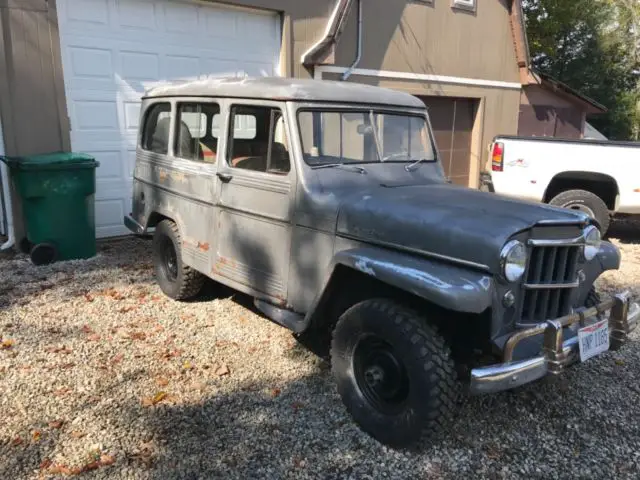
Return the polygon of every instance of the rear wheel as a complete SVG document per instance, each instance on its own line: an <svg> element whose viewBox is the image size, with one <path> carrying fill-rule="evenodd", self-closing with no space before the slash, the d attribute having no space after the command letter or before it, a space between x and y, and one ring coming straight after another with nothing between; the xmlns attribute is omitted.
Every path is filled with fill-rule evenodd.
<svg viewBox="0 0 640 480"><path fill-rule="evenodd" d="M436 330L414 312L384 298L364 301L352 307L342 315L333 333L331 353L332 367L339 393L347 409L361 429L382 443L395 447L408 447L423 438L432 439L448 425L454 417L460 395L460 387L449 347Z"/></svg>
<svg viewBox="0 0 640 480"><path fill-rule="evenodd" d="M157 281L162 291L168 296L176 300L184 300L195 297L201 290L205 280L204 275L183 263L181 249L182 242L178 227L175 223L169 220L165 220L157 224L153 239L153 262Z"/></svg>
<svg viewBox="0 0 640 480"><path fill-rule="evenodd" d="M569 190L559 194L552 199L549 204L569 209L581 211L593 218L599 223L601 232L604 235L609 228L610 218L608 207L602 199L596 195L588 191L582 190Z"/></svg>

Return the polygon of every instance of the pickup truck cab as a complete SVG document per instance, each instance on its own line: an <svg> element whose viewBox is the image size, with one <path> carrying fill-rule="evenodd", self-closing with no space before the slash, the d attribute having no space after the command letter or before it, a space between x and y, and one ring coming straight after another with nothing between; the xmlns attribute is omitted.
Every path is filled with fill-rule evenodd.
<svg viewBox="0 0 640 480"><path fill-rule="evenodd" d="M482 181L484 189L514 198L545 203L584 212L596 220L603 234L608 230L611 216L615 214L640 214L640 143L593 140L570 140L542 137L497 136L490 147L491 154L490 165Z"/></svg>
<svg viewBox="0 0 640 480"><path fill-rule="evenodd" d="M513 388L562 371L567 365L621 346L640 315L640 308L624 293L601 301L592 286L603 271L620 268L620 253L614 245L601 240L599 231L585 213L520 201L452 185L445 178L424 103L409 94L352 83L277 78L208 80L155 88L143 97L133 188L132 213L123 220L136 235L154 229L152 247L157 280L162 290L174 300L196 297L207 277L255 297L255 305L266 317L300 335L331 335L332 371L343 403L361 428L386 445L404 446L443 431L456 411L461 392L490 393Z"/></svg>

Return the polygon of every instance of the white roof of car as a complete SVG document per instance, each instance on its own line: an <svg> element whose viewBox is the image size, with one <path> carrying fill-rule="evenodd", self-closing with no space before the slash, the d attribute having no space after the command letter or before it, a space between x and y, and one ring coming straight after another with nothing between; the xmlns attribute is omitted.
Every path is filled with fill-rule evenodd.
<svg viewBox="0 0 640 480"><path fill-rule="evenodd" d="M145 97L203 96L245 98L252 98L268 100L282 100L324 102L357 103L396 106L414 108L425 108L424 103L416 97L407 93L384 88L348 82L277 77L259 77L257 78L212 78L175 84L170 84L154 87L146 93Z"/></svg>

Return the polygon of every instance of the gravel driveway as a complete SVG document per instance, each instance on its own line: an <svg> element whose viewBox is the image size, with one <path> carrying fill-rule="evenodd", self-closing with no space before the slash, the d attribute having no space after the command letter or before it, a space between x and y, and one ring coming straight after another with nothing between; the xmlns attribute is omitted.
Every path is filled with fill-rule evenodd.
<svg viewBox="0 0 640 480"><path fill-rule="evenodd" d="M634 342L617 353L608 353L564 374L559 382L546 381L511 392L469 400L445 441L409 454L387 449L359 431L346 414L334 388L327 363L299 344L289 332L255 314L247 298L211 285L197 303L176 303L164 297L154 283L148 241L129 239L101 244L97 258L36 268L24 256L0 257L0 479L62 477L73 475L101 478L358 478L610 478L637 477L640 467L640 384L640 331L633 335ZM598 286L604 291L628 287L640 298L640 225L620 224L613 230L624 257L622 271L607 275Z"/></svg>

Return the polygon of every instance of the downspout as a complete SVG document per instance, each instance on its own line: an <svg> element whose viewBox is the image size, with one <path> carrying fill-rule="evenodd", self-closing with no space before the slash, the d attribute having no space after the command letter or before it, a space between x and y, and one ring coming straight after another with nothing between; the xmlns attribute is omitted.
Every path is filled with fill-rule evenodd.
<svg viewBox="0 0 640 480"><path fill-rule="evenodd" d="M361 59L362 51L362 27L363 11L362 0L358 0L358 9L357 32L357 46L356 57L354 61L348 69L343 73L342 78L343 81L347 80L351 75L358 65Z"/></svg>
<svg viewBox="0 0 640 480"><path fill-rule="evenodd" d="M9 205L11 201L9 194L8 169L3 169L0 163L0 201L2 210L3 222L8 238L6 242L0 246L0 251L4 251L14 246L15 240L15 236L13 226L13 221L10 226L8 219L8 209L7 205ZM8 184L5 187L5 178ZM0 157L0 161L3 161L3 157ZM6 170L7 175L3 175Z"/></svg>
<svg viewBox="0 0 640 480"><path fill-rule="evenodd" d="M306 66L312 66L318 63L316 58L325 53L328 48L336 41L346 22L353 0L337 0L330 17L323 37L308 49L301 57L301 63Z"/></svg>

